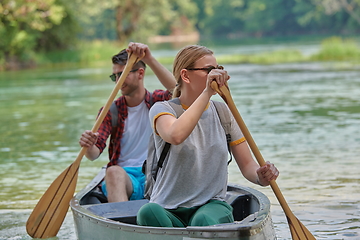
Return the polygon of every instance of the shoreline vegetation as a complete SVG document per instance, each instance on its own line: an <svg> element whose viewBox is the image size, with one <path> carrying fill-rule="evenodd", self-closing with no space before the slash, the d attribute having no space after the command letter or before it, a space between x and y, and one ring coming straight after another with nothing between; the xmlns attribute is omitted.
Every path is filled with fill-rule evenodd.
<svg viewBox="0 0 360 240"><path fill-rule="evenodd" d="M262 65L271 64L303 62L318 62L343 61L360 65L360 45L353 39L343 39L339 37L331 37L322 41L318 52L308 56L306 56L296 49L288 48L272 51L250 54L232 54L217 56L217 61L223 64L258 64ZM163 57L157 59L164 64L172 64L173 58L171 57Z"/></svg>
<svg viewBox="0 0 360 240"><path fill-rule="evenodd" d="M348 62L351 66L360 65L360 45L353 39L343 39L339 37L331 37L322 41L320 45L319 50L311 55L306 56L296 49L286 48L279 50L250 54L233 54L221 55L216 58L222 64L259 64L263 65L269 64L292 63L319 62ZM36 67L40 68L50 66L68 66L79 65L98 66L107 65L112 55L125 47L114 42L104 41L95 41L82 44L79 48L72 50L51 52L49 53L38 53L34 56ZM157 57L158 61L165 65L172 65L175 56L170 57Z"/></svg>

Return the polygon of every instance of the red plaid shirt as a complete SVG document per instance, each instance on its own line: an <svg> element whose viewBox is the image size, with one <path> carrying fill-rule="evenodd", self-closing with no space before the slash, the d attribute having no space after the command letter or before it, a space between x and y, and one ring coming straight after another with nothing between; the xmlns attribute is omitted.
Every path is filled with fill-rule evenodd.
<svg viewBox="0 0 360 240"><path fill-rule="evenodd" d="M109 158L110 162L108 163L108 167L113 165L117 165L121 150L121 141L123 133L125 122L126 117L127 118L128 114L126 102L124 96L120 96L115 102L118 109L118 130L115 135L113 139L113 143L109 144ZM111 112L109 111L103 121L98 131L99 135L96 145L99 149L101 154L106 147L106 142L112 131L112 127ZM152 99L153 103L159 101L163 101L171 99L171 93L168 91L160 90L156 90L152 93L146 90L145 102L149 109L150 107L150 94L152 94ZM102 107L99 112L100 114Z"/></svg>

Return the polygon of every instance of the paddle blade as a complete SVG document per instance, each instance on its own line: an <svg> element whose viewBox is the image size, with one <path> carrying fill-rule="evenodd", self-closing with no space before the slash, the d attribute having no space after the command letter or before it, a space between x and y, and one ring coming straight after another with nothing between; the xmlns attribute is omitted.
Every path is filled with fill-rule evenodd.
<svg viewBox="0 0 360 240"><path fill-rule="evenodd" d="M26 226L27 233L34 238L48 238L56 236L60 228L68 210L70 201L73 196L75 191L78 174L79 164L74 164L74 162L57 177L49 187L43 195L33 210L27 221Z"/></svg>
<svg viewBox="0 0 360 240"><path fill-rule="evenodd" d="M287 216L287 220L290 228L290 230L292 237L293 240L316 240L316 239L306 227L294 216Z"/></svg>

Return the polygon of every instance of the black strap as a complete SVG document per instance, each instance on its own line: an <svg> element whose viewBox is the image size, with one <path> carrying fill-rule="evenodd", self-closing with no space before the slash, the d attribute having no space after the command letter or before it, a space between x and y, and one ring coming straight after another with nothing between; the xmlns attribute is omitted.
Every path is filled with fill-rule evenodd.
<svg viewBox="0 0 360 240"><path fill-rule="evenodd" d="M110 105L110 110L112 118L112 127L113 127L117 126L118 114L118 110L116 105L115 102L112 102L111 107Z"/></svg>
<svg viewBox="0 0 360 240"><path fill-rule="evenodd" d="M228 161L228 166L232 160L232 156L230 144L231 140L231 136L229 127L230 125L231 119L228 111L222 107L222 103L214 101L213 102L222 126L224 130L226 135L226 139L228 151L229 152L230 158ZM220 112L221 110L221 114Z"/></svg>
<svg viewBox="0 0 360 240"><path fill-rule="evenodd" d="M164 161L166 156L169 151L171 144L167 142L166 142L160 156L157 166L156 171L154 175L154 179L156 180L159 169L160 168L162 168Z"/></svg>
<svg viewBox="0 0 360 240"><path fill-rule="evenodd" d="M168 151L169 151L171 144L167 142L166 142L164 146L163 150L160 156L158 163L158 167L160 167L160 169L163 165L164 160Z"/></svg>
<svg viewBox="0 0 360 240"><path fill-rule="evenodd" d="M152 94L154 93L150 93L150 101L149 101L151 108L153 106L154 102Z"/></svg>
<svg viewBox="0 0 360 240"><path fill-rule="evenodd" d="M228 166L232 160L232 156L230 144L231 140L231 136L230 134L226 134L227 145L228 151L230 155L230 159L228 161Z"/></svg>

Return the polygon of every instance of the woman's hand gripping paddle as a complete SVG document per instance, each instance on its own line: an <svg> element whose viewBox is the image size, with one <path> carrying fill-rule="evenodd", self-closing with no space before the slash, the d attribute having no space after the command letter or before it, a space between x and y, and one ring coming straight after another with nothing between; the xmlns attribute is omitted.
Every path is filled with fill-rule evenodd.
<svg viewBox="0 0 360 240"><path fill-rule="evenodd" d="M48 238L56 236L60 228L68 210L70 201L74 194L77 182L78 172L80 163L87 149L83 147L79 153L75 161L56 178L43 195L33 210L27 221L26 226L27 233L34 238ZM127 76L135 63L141 59L132 54L129 58L123 72L96 121L92 129L92 132L96 133L99 128L118 92L121 88Z"/></svg>
<svg viewBox="0 0 360 240"><path fill-rule="evenodd" d="M222 86L219 90L218 84L214 80L211 84L211 87L224 99L237 122L249 145L252 151L260 166L262 166L266 164L258 148L251 135L240 114L238 111L230 93L230 91L227 85ZM311 233L295 216L290 209L275 180L271 180L270 184L278 200L286 215L292 237L293 240L315 240L315 237Z"/></svg>

